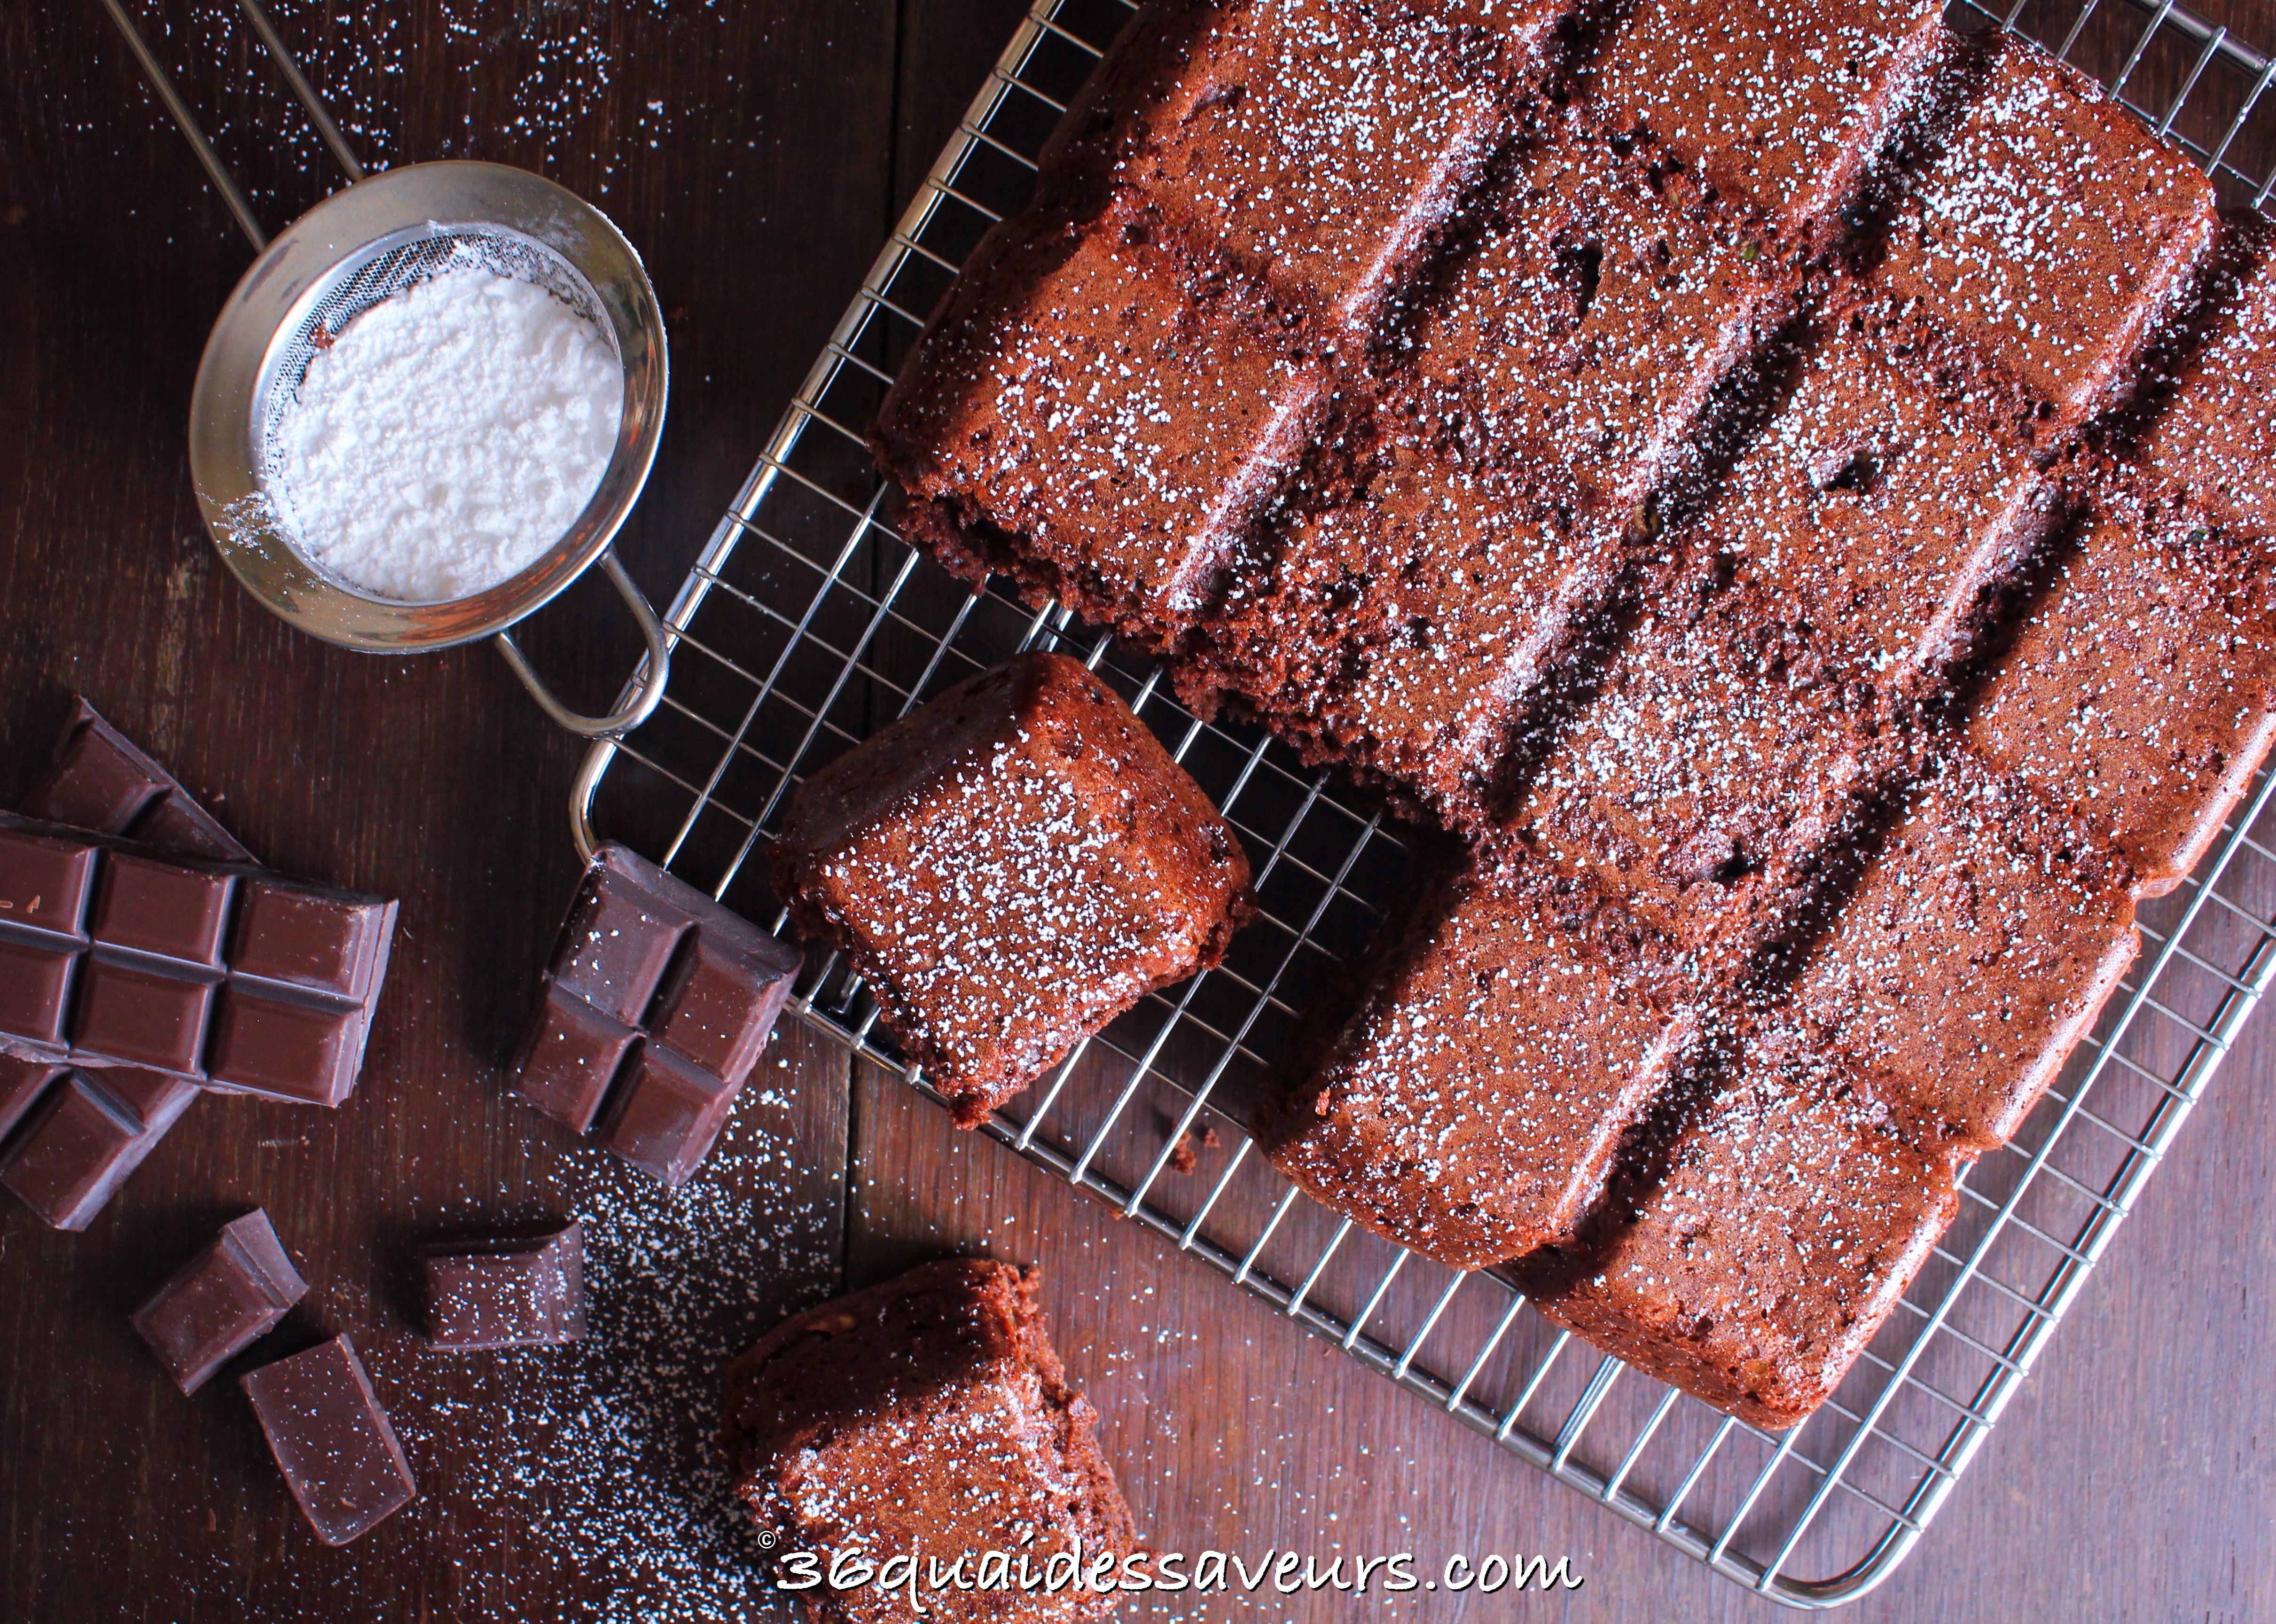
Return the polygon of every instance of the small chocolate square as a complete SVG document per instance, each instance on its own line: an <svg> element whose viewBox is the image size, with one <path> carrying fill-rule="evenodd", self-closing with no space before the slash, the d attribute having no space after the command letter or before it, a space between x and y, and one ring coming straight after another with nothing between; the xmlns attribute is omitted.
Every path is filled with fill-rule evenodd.
<svg viewBox="0 0 2276 1624"><path fill-rule="evenodd" d="M224 1365L276 1325L307 1290L263 1210L257 1210L223 1226L216 1239L188 1261L132 1316L132 1325L163 1362L183 1393L192 1393Z"/></svg>
<svg viewBox="0 0 2276 1624"><path fill-rule="evenodd" d="M740 944L705 930L691 945L661 1000L660 1012L652 1027L654 1037L685 1059L736 1086L747 1079L776 1021L801 962L799 955L787 946L753 931L756 944Z"/></svg>
<svg viewBox="0 0 2276 1624"><path fill-rule="evenodd" d="M0 1054L0 1143L4 1143L18 1124L22 1121L52 1083L65 1074L65 1066Z"/></svg>
<svg viewBox="0 0 2276 1624"><path fill-rule="evenodd" d="M573 1219L556 1232L532 1236L438 1242L421 1248L427 1294L429 1339L436 1347L457 1351L565 1344L580 1339L586 1329L581 1224Z"/></svg>
<svg viewBox="0 0 2276 1624"><path fill-rule="evenodd" d="M127 852L113 852L105 864L88 924L88 934L96 941L206 967L217 966L234 878Z"/></svg>
<svg viewBox="0 0 2276 1624"><path fill-rule="evenodd" d="M587 885L564 927L552 974L555 983L622 1023L639 1025L690 921L687 913L664 901L609 861L604 860L588 871Z"/></svg>
<svg viewBox="0 0 2276 1624"><path fill-rule="evenodd" d="M93 1059L184 1074L196 1073L215 989L210 983L173 977L118 961L90 956L80 972L72 1041L75 1051Z"/></svg>
<svg viewBox="0 0 2276 1624"><path fill-rule="evenodd" d="M358 1537L412 1499L417 1491L406 1458L348 1338L344 1335L292 1357L256 1369L240 1379L288 1486L321 1540L335 1547Z"/></svg>
<svg viewBox="0 0 2276 1624"><path fill-rule="evenodd" d="M22 809L26 816L110 834L120 834L166 793L167 784L132 747L121 748L123 742L82 701L72 727L49 772L32 792Z"/></svg>
<svg viewBox="0 0 2276 1624"><path fill-rule="evenodd" d="M0 1035L57 1048L64 1043L64 1022L72 971L77 955L41 943L0 937Z"/></svg>
<svg viewBox="0 0 2276 1624"><path fill-rule="evenodd" d="M82 1231L196 1097L200 1089L188 1079L131 1069L70 1072L42 1101L0 1162L0 1181L55 1228Z"/></svg>
<svg viewBox="0 0 2276 1624"><path fill-rule="evenodd" d="M269 996L233 979L222 990L209 1054L209 1074L215 1083L274 1098L330 1107L339 1104L352 1089L360 1064L365 1027L360 1009Z"/></svg>
<svg viewBox="0 0 2276 1624"><path fill-rule="evenodd" d="M0 922L75 937L80 933L93 876L94 852L66 839L20 828L0 828Z"/></svg>
<svg viewBox="0 0 2276 1624"><path fill-rule="evenodd" d="M683 1183L709 1150L731 1112L739 1087L701 1070L654 1043L645 1044L611 1102L599 1134L601 1143L674 1188Z"/></svg>
<svg viewBox="0 0 2276 1624"><path fill-rule="evenodd" d="M377 950L390 934L394 906L366 898L337 895L276 884L256 877L244 883L231 957L235 971L347 998L360 997Z"/></svg>
<svg viewBox="0 0 2276 1624"><path fill-rule="evenodd" d="M580 1135L590 1128L626 1051L640 1035L553 984L548 984L543 1003L523 1046L518 1066L517 1089L534 1104Z"/></svg>

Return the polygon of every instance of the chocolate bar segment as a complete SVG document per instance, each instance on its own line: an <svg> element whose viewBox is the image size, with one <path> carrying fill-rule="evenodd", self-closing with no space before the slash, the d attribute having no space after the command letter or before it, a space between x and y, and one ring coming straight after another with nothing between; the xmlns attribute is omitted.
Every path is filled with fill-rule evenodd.
<svg viewBox="0 0 2276 1624"><path fill-rule="evenodd" d="M64 1075L68 1068L57 1065L0 1055L0 1143L4 1145L17 1124L23 1120L53 1082Z"/></svg>
<svg viewBox="0 0 2276 1624"><path fill-rule="evenodd" d="M320 1539L337 1547L358 1537L414 1498L416 1486L402 1448L349 1339L344 1334L299 1355L253 1370L240 1379L288 1485Z"/></svg>
<svg viewBox="0 0 2276 1624"><path fill-rule="evenodd" d="M195 1099L200 1088L188 1079L140 1068L108 1067L95 1071L33 1066L31 1073L46 1072L44 1081L19 1074L15 1087L31 1097L17 1101L23 1126L0 1155L0 1181L55 1229L82 1231Z"/></svg>
<svg viewBox="0 0 2276 1624"><path fill-rule="evenodd" d="M462 1351L565 1344L583 1337L586 1326L581 1223L573 1219L558 1228L536 1235L436 1242L421 1248L427 1296L429 1339L436 1348Z"/></svg>
<svg viewBox="0 0 2276 1624"><path fill-rule="evenodd" d="M224 1226L216 1240L187 1262L133 1314L130 1321L186 1395L194 1392L224 1364L275 1326L307 1290L263 1210L257 1210Z"/></svg>
<svg viewBox="0 0 2276 1624"><path fill-rule="evenodd" d="M0 1047L30 1059L153 1067L219 1089L331 1107L353 1089L391 945L396 903L283 878L247 865L178 860L112 839L0 816L0 897L18 905L0 916Z"/></svg>
<svg viewBox="0 0 2276 1624"><path fill-rule="evenodd" d="M223 828L168 771L118 732L84 698L80 698L49 772L33 791L22 810L27 816L111 835L123 835L180 854L216 861L251 862L253 855Z"/></svg>
<svg viewBox="0 0 2276 1624"><path fill-rule="evenodd" d="M518 1092L580 1135L601 1121L600 1141L674 1187L688 1177L717 1138L778 1015L802 960L797 952L623 846L611 843L596 853L565 919L539 1007L516 1062Z"/></svg>

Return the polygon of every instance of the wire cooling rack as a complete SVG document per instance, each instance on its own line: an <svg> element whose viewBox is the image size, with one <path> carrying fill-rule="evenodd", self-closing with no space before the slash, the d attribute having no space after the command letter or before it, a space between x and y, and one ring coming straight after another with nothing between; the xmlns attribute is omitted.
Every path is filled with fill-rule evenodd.
<svg viewBox="0 0 2276 1624"><path fill-rule="evenodd" d="M1360 948L1405 879L1409 857L1397 826L1256 730L1199 722L1178 706L1158 671L1058 611L1033 611L998 590L975 596L900 540L861 436L899 358L987 224L1025 202L1042 140L1129 10L1124 0L1042 0L1019 31L921 189L670 610L675 660L662 709L629 739L597 745L580 772L573 814L581 844L597 822L753 917L782 924L761 849L795 781L922 699L1025 647L1073 651L1120 691L1217 801L1249 845L1263 911L1221 969L1147 1000L982 1130L1130 1216L1407 1390L1734 1580L1794 1606L1839 1605L1885 1578L1917 1542L2034 1364L2276 970L2276 813L2265 774L2214 857L2181 892L2144 911L2145 953L2090 1041L2014 1143L1985 1157L1965 1180L1961 1218L1837 1395L1802 1426L1775 1435L1727 1417L1550 1327L1498 1274L1455 1272L1391 1246L1315 1203L1275 1175L1239 1126L1323 971ZM2275 65L2165 0L2119 29L2085 7L2020 0L2012 12L1956 0L1956 23L2009 27L2086 67L2218 177L2232 199L2265 204L2276 178L2244 169ZM917 1083L840 961L812 957L795 1000L807 1019Z"/></svg>

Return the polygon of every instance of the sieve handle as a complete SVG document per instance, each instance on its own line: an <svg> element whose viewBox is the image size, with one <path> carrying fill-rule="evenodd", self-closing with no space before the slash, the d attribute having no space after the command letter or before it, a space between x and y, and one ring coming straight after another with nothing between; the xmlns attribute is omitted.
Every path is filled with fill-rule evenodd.
<svg viewBox="0 0 2276 1624"><path fill-rule="evenodd" d="M569 709L556 698L530 664L509 632L499 632L493 641L519 679L550 718L569 732L588 738L614 737L630 732L649 717L662 699L669 672L669 646L665 631L653 607L611 550L602 553L600 565L631 611L647 643L647 658L634 682L631 697L616 710L600 717L588 717Z"/></svg>

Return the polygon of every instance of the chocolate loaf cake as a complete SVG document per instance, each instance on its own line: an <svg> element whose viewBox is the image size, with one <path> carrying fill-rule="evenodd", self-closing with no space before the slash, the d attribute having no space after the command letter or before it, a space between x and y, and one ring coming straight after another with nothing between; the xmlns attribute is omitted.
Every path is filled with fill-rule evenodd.
<svg viewBox="0 0 2276 1624"><path fill-rule="evenodd" d="M1227 704L1485 853L1393 912L1354 1016L1324 1002L1324 1041L1272 1134L1282 1171L1360 1223L1448 1263L1550 1269L1551 1316L1736 1414L1788 1425L1831 1392L1949 1218L1957 1166L2016 1129L2136 952L2131 907L2194 863L2271 745L2264 379L2270 239L2240 224L2222 239L2204 177L2080 76L2001 36L1961 40L1927 0L1650 0L1623 7L1456 1L1336 7L1278 0L1155 0L1102 70L1054 149L1038 210L982 254L896 386L878 444L914 499L913 531L967 577L995 570L1165 654L1189 704ZM1140 441L1115 429L1058 470L1058 441L1136 402L1172 402ZM1078 260L1101 292L1062 300L1032 338L1020 303ZM1406 31L1428 72L1392 84L1359 50ZM1369 164L1318 148L1344 97ZM1089 497L1102 453L1134 445L1111 503ZM1152 336L1074 368L1124 327Z"/></svg>
<svg viewBox="0 0 2276 1624"><path fill-rule="evenodd" d="M807 1311L777 1327L725 1368L722 1438L737 1493L770 1534L778 1574L797 1581L790 1559L804 1553L825 1574L834 1556L857 1551L879 1566L906 1555L918 1570L900 1583L841 1590L823 1582L800 1590L808 1617L820 1624L907 1619L1064 1620L1101 1620L1113 1611L1116 1595L1090 1582L1101 1559L1110 1582L1138 1545L1130 1512L1095 1438L1096 1411L1071 1388L1037 1310L1036 1272L987 1260L944 1260ZM1044 1575L1071 1559L1081 1580L1045 1588L988 1578L990 1552ZM961 1561L948 1582L932 1578Z"/></svg>
<svg viewBox="0 0 2276 1624"><path fill-rule="evenodd" d="M800 930L840 947L872 991L886 1026L932 1085L953 1102L960 1126L971 1127L1148 992L1217 966L1248 911L1248 862L1234 831L1122 701L1078 661L1038 652L967 680L876 735L800 785L774 846L775 884Z"/></svg>
<svg viewBox="0 0 2276 1624"><path fill-rule="evenodd" d="M1317 1197L1392 1241L1459 1269L1491 1264L1569 1236L1600 1191L1617 1141L1643 1112L1694 1036L1673 946L1583 884L1559 879L1516 852L1467 860L1436 882L1371 974L1366 1000L1265 1139L1276 1166Z"/></svg>

